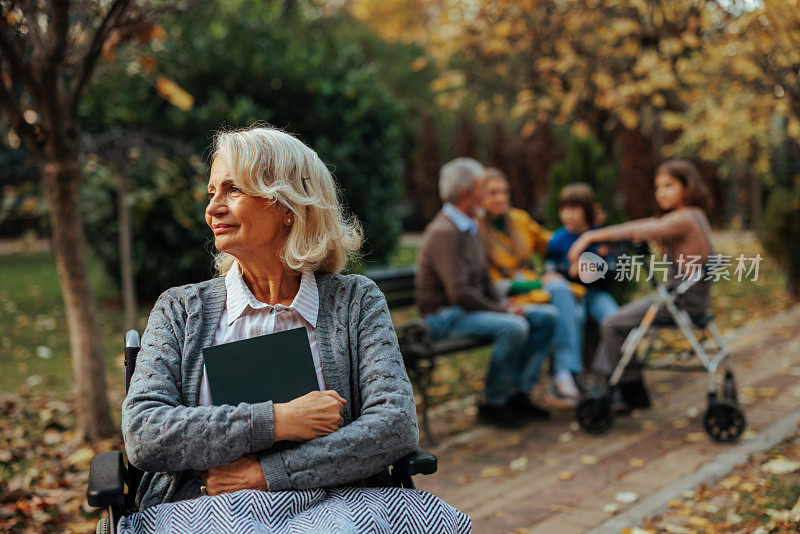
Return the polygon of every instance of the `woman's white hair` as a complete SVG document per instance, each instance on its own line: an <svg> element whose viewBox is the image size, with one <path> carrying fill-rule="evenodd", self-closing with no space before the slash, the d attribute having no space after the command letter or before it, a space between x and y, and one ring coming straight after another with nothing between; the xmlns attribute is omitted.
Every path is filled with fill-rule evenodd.
<svg viewBox="0 0 800 534"><path fill-rule="evenodd" d="M289 231L284 246L279 255L286 268L295 271L321 271L338 273L344 269L350 256L359 250L364 234L356 219L344 215L335 183L330 171L314 151L292 135L273 127L254 126L246 129L218 132L214 138L212 159L221 158L229 170L234 184L246 194L270 199L291 210L294 215L294 222ZM234 257L221 251L215 258L215 265L220 275L225 275L233 265Z"/></svg>

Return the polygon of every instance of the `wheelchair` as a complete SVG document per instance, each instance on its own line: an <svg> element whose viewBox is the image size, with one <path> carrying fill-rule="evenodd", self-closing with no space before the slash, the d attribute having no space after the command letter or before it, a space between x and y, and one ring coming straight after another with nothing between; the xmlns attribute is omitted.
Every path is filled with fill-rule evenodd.
<svg viewBox="0 0 800 534"><path fill-rule="evenodd" d="M677 328L689 342L691 348L666 357L657 369L694 370L699 368L671 365L696 357L707 374L707 407L703 420L705 430L713 440L723 443L734 442L740 438L746 428L746 420L737 400L737 390L728 346L714 322L710 310L699 316L692 316L678 306L680 298L695 284L706 277L714 264L708 262L692 276L687 277L678 285L668 288L650 273L650 279L656 290L657 298L649 308L638 326L631 330L622 346L622 356L608 380L605 390L600 393L587 396L580 401L576 410L576 419L581 428L588 433L599 435L608 432L614 423L613 393L629 363L635 358L642 364L646 363L653 347L653 342L662 328ZM649 246L643 244L636 247L636 251L644 258L650 255ZM669 314L668 320L657 320L658 312L665 308ZM723 369L721 386L718 374ZM698 339L696 332L702 336Z"/></svg>
<svg viewBox="0 0 800 534"><path fill-rule="evenodd" d="M123 515L135 511L135 494L144 473L129 462L126 464L121 451L109 451L97 454L92 458L87 489L87 501L90 506L107 510L108 516L100 519L96 528L97 534L116 534L117 524ZM438 460L434 454L418 446L416 450L396 462L381 475L387 486L407 488L415 488L412 476L432 474L438 470ZM124 339L125 388L127 394L140 348L140 338L137 330L128 330Z"/></svg>

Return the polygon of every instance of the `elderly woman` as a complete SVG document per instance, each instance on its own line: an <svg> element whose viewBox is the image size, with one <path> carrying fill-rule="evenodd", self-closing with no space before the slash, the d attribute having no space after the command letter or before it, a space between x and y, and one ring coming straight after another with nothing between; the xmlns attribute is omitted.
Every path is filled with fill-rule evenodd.
<svg viewBox="0 0 800 534"><path fill-rule="evenodd" d="M361 492L388 492L392 499L412 499L416 491L396 488L368 489L370 478L385 471L390 464L415 449L418 439L415 404L385 300L373 282L363 276L338 274L361 243L360 226L343 216L332 175L316 153L292 136L270 127L220 133L215 138L205 217L219 252L215 260L220 276L209 281L172 288L159 298L150 316L130 389L123 404L122 425L129 460L146 473L137 493L137 503L144 512L127 521L129 526L159 523L190 499L223 499L213 504L214 516L250 515L249 521L271 528L288 516L309 513L303 521L337 519L353 532L358 521L343 513L340 504L326 512L324 487L361 486ZM202 354L202 348L305 326L319 389L286 403L264 402L214 406ZM385 509L393 501L385 496L375 499L350 490L343 499L374 514L370 521L389 520ZM445 511L454 519L444 532L467 530L469 519L432 496L427 496L430 514ZM251 490L247 501L260 503L248 511L226 496L240 490ZM274 443L287 440L299 443L290 448L273 448Z"/></svg>

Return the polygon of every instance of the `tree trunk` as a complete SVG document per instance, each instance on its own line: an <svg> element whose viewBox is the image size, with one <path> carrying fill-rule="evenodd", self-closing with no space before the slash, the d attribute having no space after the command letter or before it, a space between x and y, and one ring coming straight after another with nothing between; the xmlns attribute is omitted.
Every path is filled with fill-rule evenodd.
<svg viewBox="0 0 800 534"><path fill-rule="evenodd" d="M477 142L475 128L470 118L465 111L461 111L458 117L453 135L453 141L452 152L453 158L464 157L477 158Z"/></svg>
<svg viewBox="0 0 800 534"><path fill-rule="evenodd" d="M86 439L91 441L112 436L115 430L110 417L103 364L101 340L94 298L89 278L80 210L80 175L76 157L68 157L44 162L42 171L46 194L49 204L52 246L55 254L67 319L74 381L77 387L77 408L80 428Z"/></svg>
<svg viewBox="0 0 800 534"><path fill-rule="evenodd" d="M617 135L620 152L620 174L618 184L623 197L623 208L628 219L638 219L652 215L654 204L654 190L653 181L656 168L655 155L652 140L639 130L620 129Z"/></svg>
<svg viewBox="0 0 800 534"><path fill-rule="evenodd" d="M131 228L127 198L127 178L124 170L120 170L118 178L117 201L119 232L120 260L120 270L125 330L136 329L136 298L132 259L132 241Z"/></svg>

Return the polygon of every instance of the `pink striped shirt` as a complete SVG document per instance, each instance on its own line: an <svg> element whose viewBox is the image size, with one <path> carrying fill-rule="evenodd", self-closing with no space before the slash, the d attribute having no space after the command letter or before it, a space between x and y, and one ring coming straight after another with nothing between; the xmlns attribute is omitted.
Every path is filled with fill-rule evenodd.
<svg viewBox="0 0 800 534"><path fill-rule="evenodd" d="M319 304L318 288L313 272L303 270L299 290L290 306L279 304L273 306L257 300L244 282L237 261L224 278L227 294L225 307L215 334L213 345L218 345L305 326L307 331L318 382L320 390L325 390L325 386L315 333ZM211 406L212 402L206 371L204 366L199 399L199 406Z"/></svg>

